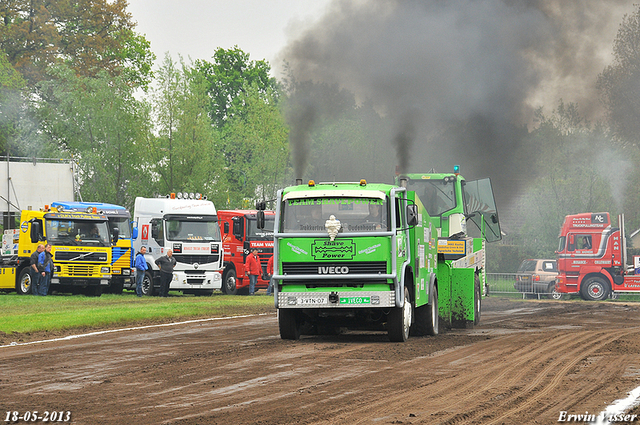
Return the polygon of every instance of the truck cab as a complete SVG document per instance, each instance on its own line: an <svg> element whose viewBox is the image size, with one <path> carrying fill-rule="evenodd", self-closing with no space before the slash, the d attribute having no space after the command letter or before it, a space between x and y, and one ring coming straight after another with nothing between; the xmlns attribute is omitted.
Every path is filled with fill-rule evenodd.
<svg viewBox="0 0 640 425"><path fill-rule="evenodd" d="M42 211L22 210L21 216L20 232L5 231L3 242L1 279L0 288L15 287L18 294L26 294L30 292L29 258L39 244L51 243L54 266L54 271L51 280L51 290L82 292L88 295L100 296L104 288L108 288L111 280L111 244L107 216L91 212L66 212L62 206L53 209L46 205Z"/></svg>
<svg viewBox="0 0 640 425"><path fill-rule="evenodd" d="M248 294L249 280L245 272L244 263L252 248L257 248L259 252L258 256L264 273L258 277L256 289L266 289L270 281L266 276L266 268L268 260L273 254L273 234L275 211L264 211L265 223L262 229L257 228L257 210L218 210L218 219L222 235L224 254L223 286L222 291L227 295Z"/></svg>
<svg viewBox="0 0 640 425"><path fill-rule="evenodd" d="M222 278L223 250L217 214L214 204L200 196L196 197L183 194L173 194L160 198L147 198L139 197L135 199L134 215L137 226L137 236L134 241L134 248L138 253L142 246L147 247L146 259L148 268L143 285L143 292L150 296L160 284L160 269L154 262L160 257L166 255L168 250L172 250L176 263L169 289L181 291L186 294L211 295L214 291L222 288Z"/></svg>
<svg viewBox="0 0 640 425"><path fill-rule="evenodd" d="M121 293L124 288L135 288L133 268L133 240L131 216L129 211L125 207L112 204L96 202L55 202L51 204L53 208L64 207L64 211L87 212L95 211L100 214L107 216L109 225L110 239L112 243L112 258L111 256L112 277L111 284L107 292L116 293Z"/></svg>

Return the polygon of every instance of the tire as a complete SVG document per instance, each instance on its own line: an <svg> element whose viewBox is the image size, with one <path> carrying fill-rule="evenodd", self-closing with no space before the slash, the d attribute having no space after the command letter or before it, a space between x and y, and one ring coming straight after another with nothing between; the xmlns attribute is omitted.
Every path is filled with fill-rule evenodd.
<svg viewBox="0 0 640 425"><path fill-rule="evenodd" d="M228 295L237 295L238 291L237 285L236 272L234 269L229 269L225 274L223 278L223 292Z"/></svg>
<svg viewBox="0 0 640 425"><path fill-rule="evenodd" d="M387 328L389 340L393 342L405 342L409 336L410 327L411 327L413 310L408 289L405 286L405 301L403 307L399 308L397 307L392 308L388 315Z"/></svg>
<svg viewBox="0 0 640 425"><path fill-rule="evenodd" d="M549 295L548 296L549 299L556 300L561 300L565 299L565 294L563 293L558 292L555 285L555 282L551 282L548 287L547 291Z"/></svg>
<svg viewBox="0 0 640 425"><path fill-rule="evenodd" d="M474 325L478 325L480 321L481 315L481 305L482 301L481 290L481 285L479 275L475 273L474 284L474 319L473 321Z"/></svg>
<svg viewBox="0 0 640 425"><path fill-rule="evenodd" d="M17 294L24 295L31 294L32 289L31 284L31 276L29 272L29 268L25 266L21 271L18 279L15 286Z"/></svg>
<svg viewBox="0 0 640 425"><path fill-rule="evenodd" d="M142 284L142 295L145 296L153 296L154 292L153 278L151 273L149 271L145 271L145 275Z"/></svg>
<svg viewBox="0 0 640 425"><path fill-rule="evenodd" d="M588 278L581 284L580 293L583 299L589 301L599 301L607 299L610 291L609 286L605 280L597 276L593 276Z"/></svg>
<svg viewBox="0 0 640 425"><path fill-rule="evenodd" d="M281 339L288 340L297 340L300 338L301 330L301 323L297 320L296 315L296 311L288 309L278 309L277 313L278 319L279 328Z"/></svg>
<svg viewBox="0 0 640 425"><path fill-rule="evenodd" d="M438 301L438 295L437 290L434 286L432 293L430 296L430 303L415 309L415 320L411 330L412 330L411 335L422 336L426 335L435 336L438 334L439 330Z"/></svg>

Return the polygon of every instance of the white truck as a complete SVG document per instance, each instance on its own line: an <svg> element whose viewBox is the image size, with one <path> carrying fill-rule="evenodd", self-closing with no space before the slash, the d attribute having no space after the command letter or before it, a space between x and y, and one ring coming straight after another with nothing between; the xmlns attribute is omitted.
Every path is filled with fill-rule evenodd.
<svg viewBox="0 0 640 425"><path fill-rule="evenodd" d="M152 295L160 288L160 271L155 262L158 258L166 254L168 250L172 250L176 263L169 289L181 291L185 294L211 295L213 291L222 287L223 252L221 237L216 210L213 203L200 196L178 193L159 198L145 198L139 197L135 198L134 217L138 230L137 236L133 244L135 252L139 252L142 245L147 248L146 258L148 267L143 283L143 294Z"/></svg>

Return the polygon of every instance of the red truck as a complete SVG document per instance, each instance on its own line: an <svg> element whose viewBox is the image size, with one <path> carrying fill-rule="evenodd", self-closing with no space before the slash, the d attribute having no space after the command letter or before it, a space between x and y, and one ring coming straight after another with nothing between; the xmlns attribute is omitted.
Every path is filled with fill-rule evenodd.
<svg viewBox="0 0 640 425"><path fill-rule="evenodd" d="M263 271L256 284L256 290L268 288L269 279L265 279L267 262L273 254L273 234L275 211L265 211L265 225L264 229L258 229L256 220L257 216L257 210L218 210L218 220L221 231L224 254L224 268L222 278L222 290L225 294L232 295L241 294L245 295L249 293L249 279L245 272L245 261L252 248L258 248L260 261Z"/></svg>
<svg viewBox="0 0 640 425"><path fill-rule="evenodd" d="M558 272L556 279L556 289L559 293L578 294L584 299L594 301L607 299L612 294L640 292L640 275L633 274L633 268L626 267L626 248L624 228L624 216L619 216L619 227L612 227L608 211L600 213L584 213L566 216L559 235L559 248L556 252Z"/></svg>

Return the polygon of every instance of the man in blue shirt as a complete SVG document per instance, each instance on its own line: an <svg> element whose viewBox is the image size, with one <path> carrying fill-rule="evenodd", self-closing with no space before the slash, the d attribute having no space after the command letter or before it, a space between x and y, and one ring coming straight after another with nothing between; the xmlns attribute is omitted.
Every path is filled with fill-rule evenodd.
<svg viewBox="0 0 640 425"><path fill-rule="evenodd" d="M51 275L53 271L53 264L51 251L52 245L47 243L43 252L40 253L38 259L38 270L41 274L39 286L40 294L42 296L47 296L51 279Z"/></svg>
<svg viewBox="0 0 640 425"><path fill-rule="evenodd" d="M142 284L144 279L145 273L148 268L146 261L144 256L146 252L146 247L142 246L139 253L136 256L134 265L136 270L136 293L138 297L142 297ZM150 281L150 285L154 284Z"/></svg>

